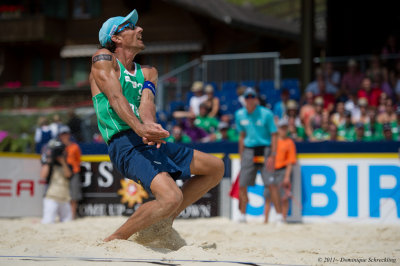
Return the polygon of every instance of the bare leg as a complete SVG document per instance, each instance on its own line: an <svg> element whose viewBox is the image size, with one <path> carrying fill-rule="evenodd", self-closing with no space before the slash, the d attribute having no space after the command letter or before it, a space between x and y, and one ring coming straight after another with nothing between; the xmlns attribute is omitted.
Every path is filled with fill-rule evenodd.
<svg viewBox="0 0 400 266"><path fill-rule="evenodd" d="M281 214L282 212L280 197L279 190L277 185L269 185L270 194L272 202L274 205L276 212Z"/></svg>
<svg viewBox="0 0 400 266"><path fill-rule="evenodd" d="M246 214L246 209L248 201L247 188L248 187L240 187L239 190L239 209L242 214Z"/></svg>
<svg viewBox="0 0 400 266"><path fill-rule="evenodd" d="M264 223L268 223L269 219L269 215L271 206L271 200L270 198L266 198L265 203L265 209L264 214L265 212L265 218Z"/></svg>
<svg viewBox="0 0 400 266"><path fill-rule="evenodd" d="M77 210L78 202L75 200L71 200L70 204L71 204L72 219L76 219Z"/></svg>
<svg viewBox="0 0 400 266"><path fill-rule="evenodd" d="M282 210L283 220L286 221L287 216L289 208L289 201L287 197L286 198L282 200Z"/></svg>
<svg viewBox="0 0 400 266"><path fill-rule="evenodd" d="M182 188L183 200L181 204L174 214L174 218L180 214L185 208L195 202L199 199L212 188L216 186L221 180L223 176L224 172L224 164L222 160L214 156L195 150L194 151L193 158L190 166L191 174L196 175L185 182Z"/></svg>
<svg viewBox="0 0 400 266"><path fill-rule="evenodd" d="M104 240L109 241L115 239L128 239L133 234L165 218L171 216L171 214L175 212L182 202L182 192L168 173L162 172L157 175L153 180L151 184L151 189L156 199L148 202L147 202L138 208L126 222L111 235Z"/></svg>

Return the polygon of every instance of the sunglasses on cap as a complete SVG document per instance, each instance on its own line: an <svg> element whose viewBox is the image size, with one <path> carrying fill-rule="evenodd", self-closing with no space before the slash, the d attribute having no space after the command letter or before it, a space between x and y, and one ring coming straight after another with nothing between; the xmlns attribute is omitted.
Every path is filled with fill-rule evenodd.
<svg viewBox="0 0 400 266"><path fill-rule="evenodd" d="M122 27L113 34L115 35L121 33L123 30L128 29L134 30L135 29L135 25L132 23L128 23Z"/></svg>
<svg viewBox="0 0 400 266"><path fill-rule="evenodd" d="M257 98L253 95L249 95L245 96L245 99L252 99Z"/></svg>

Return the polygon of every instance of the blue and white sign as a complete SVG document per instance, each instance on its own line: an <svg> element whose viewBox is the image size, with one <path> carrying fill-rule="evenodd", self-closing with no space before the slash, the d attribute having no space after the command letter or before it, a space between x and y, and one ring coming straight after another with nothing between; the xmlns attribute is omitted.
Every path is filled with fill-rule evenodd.
<svg viewBox="0 0 400 266"><path fill-rule="evenodd" d="M299 157L301 185L301 196L302 218L303 222L349 222L347 221L390 223L400 223L400 161L397 154L319 154L303 156L300 153ZM260 196L263 200L263 187L261 179L255 188L249 189L249 194L258 195L249 197L250 201L247 210L248 217L263 218L263 208L260 203ZM240 159L232 159L232 173L234 177L240 167ZM234 220L238 214L234 201L232 211Z"/></svg>

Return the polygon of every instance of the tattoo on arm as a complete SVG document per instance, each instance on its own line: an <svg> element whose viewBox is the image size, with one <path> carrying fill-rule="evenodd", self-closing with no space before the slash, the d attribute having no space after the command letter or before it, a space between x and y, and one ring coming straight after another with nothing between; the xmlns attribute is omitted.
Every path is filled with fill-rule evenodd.
<svg viewBox="0 0 400 266"><path fill-rule="evenodd" d="M112 61L112 56L108 54L101 54L94 56L92 62L94 63L98 61L106 60L108 61Z"/></svg>

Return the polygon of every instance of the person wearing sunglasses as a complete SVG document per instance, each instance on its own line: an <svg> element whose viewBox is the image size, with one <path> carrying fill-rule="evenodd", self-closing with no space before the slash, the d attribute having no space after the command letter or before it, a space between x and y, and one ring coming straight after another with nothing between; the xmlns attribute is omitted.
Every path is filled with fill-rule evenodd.
<svg viewBox="0 0 400 266"><path fill-rule="evenodd" d="M241 161L241 167L239 179L239 208L241 213L240 222L246 222L246 207L248 202L247 187L254 186L257 173L260 170L265 189L269 189L272 201L276 209L277 213L281 215L279 220L283 220L278 188L273 176L273 172L275 168L275 159L277 143L277 128L274 121L274 116L271 110L260 105L258 100L257 93L253 88L249 87L244 91L245 107L238 110L235 114L235 123L240 135L239 140L239 150Z"/></svg>
<svg viewBox="0 0 400 266"><path fill-rule="evenodd" d="M143 41L143 28L137 25L138 15L135 9L125 17L113 17L104 22L99 32L99 41L102 47L93 55L90 80L93 104L96 112L100 132L108 145L110 159L115 167L126 177L142 185L146 191L152 193L156 199L142 204L122 226L104 240L109 241L116 239L127 239L133 234L141 231L158 222L172 226L173 219L188 206L196 201L220 182L224 172L224 165L221 159L175 143L166 143L164 139L169 136L168 132L155 122L155 98L158 75L156 68L138 64L134 62L135 56L145 49ZM181 190L176 183L177 178L185 181Z"/></svg>

